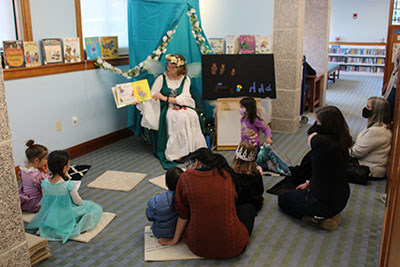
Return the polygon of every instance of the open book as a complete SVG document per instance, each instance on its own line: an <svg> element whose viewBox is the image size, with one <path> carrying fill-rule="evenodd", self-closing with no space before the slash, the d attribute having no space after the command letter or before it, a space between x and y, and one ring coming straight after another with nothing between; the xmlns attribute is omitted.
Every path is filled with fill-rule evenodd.
<svg viewBox="0 0 400 267"><path fill-rule="evenodd" d="M129 83L118 84L112 87L112 91L117 108L120 108L131 104L137 102L142 102L152 98L149 85L147 79L141 80Z"/></svg>

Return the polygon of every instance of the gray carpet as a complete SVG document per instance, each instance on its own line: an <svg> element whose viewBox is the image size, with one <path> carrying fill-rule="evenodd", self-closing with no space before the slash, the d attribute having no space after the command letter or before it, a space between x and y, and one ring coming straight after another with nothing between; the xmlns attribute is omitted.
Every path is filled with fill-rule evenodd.
<svg viewBox="0 0 400 267"><path fill-rule="evenodd" d="M59 242L50 242L49 246L53 256L40 266L198 266L209 265L242 266L377 266L384 205L377 199L384 190L386 181L373 181L367 186L351 185L351 199L342 214L344 221L337 231L328 232L310 227L285 215L278 209L276 196L264 193L265 205L257 217L253 234L245 252L237 258L228 260L197 260L148 263L144 262L144 239L143 232L144 226L150 224L145 218L146 201L161 189L149 183L148 179L165 173L159 163L153 156L151 147L138 138L133 136L85 155L73 160L72 164L89 164L93 166L84 178L79 191L83 199L92 200L102 205L103 210L118 214L113 222L93 240L86 244L70 241L63 245ZM361 118L361 110L369 96L378 95L383 78L374 77L341 75L340 79L330 85L327 94L327 104L337 105L344 113L354 137L365 125L366 121ZM121 171L144 172L149 175L130 192L109 191L88 188L85 186L108 169ZM309 123L301 127L296 135L274 134L274 148L282 158L296 165L307 151L306 142L306 131L313 122L313 114L307 114L310 118ZM266 189L281 179L280 177L263 177ZM233 156L233 151L222 152L230 162Z"/></svg>

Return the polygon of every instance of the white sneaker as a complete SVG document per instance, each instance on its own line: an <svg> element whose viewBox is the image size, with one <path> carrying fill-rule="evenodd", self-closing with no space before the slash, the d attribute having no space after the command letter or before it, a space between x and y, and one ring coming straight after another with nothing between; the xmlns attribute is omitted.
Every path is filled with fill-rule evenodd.
<svg viewBox="0 0 400 267"><path fill-rule="evenodd" d="M382 203L386 204L386 202L387 194L385 193L386 194L381 194L380 199Z"/></svg>

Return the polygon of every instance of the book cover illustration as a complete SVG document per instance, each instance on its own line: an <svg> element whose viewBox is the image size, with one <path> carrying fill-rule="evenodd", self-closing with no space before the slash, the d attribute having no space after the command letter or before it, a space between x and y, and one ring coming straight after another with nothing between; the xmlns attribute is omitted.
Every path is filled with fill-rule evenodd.
<svg viewBox="0 0 400 267"><path fill-rule="evenodd" d="M63 63L62 46L61 39L43 39L42 42L42 46L43 62L45 65L48 64Z"/></svg>
<svg viewBox="0 0 400 267"><path fill-rule="evenodd" d="M39 66L40 66L39 55L39 46L37 42L31 41L24 41L23 43L25 58L25 63L26 67Z"/></svg>
<svg viewBox="0 0 400 267"><path fill-rule="evenodd" d="M209 42L214 53L215 54L225 54L225 46L224 39L222 38L209 38Z"/></svg>
<svg viewBox="0 0 400 267"><path fill-rule="evenodd" d="M94 60L98 58L96 57L101 57L101 55L100 42L99 37L89 37L85 38L86 55L86 59L89 60Z"/></svg>
<svg viewBox="0 0 400 267"><path fill-rule="evenodd" d="M107 59L117 58L119 57L118 38L117 36L107 36L103 37L100 37L100 42L101 52L102 58Z"/></svg>
<svg viewBox="0 0 400 267"><path fill-rule="evenodd" d="M78 37L74 37L72 38L64 38L63 41L64 61L66 63L74 63L79 62L81 61L80 44L79 39Z"/></svg>
<svg viewBox="0 0 400 267"><path fill-rule="evenodd" d="M240 54L254 54L255 52L255 36L253 35L240 35L239 39L240 45Z"/></svg>
<svg viewBox="0 0 400 267"><path fill-rule="evenodd" d="M256 39L255 37L256 42L255 53L258 54L265 54L272 53L272 36L270 35L256 35Z"/></svg>
<svg viewBox="0 0 400 267"><path fill-rule="evenodd" d="M239 36L237 35L228 35L226 36L225 45L225 53L228 54L238 54L239 52L240 47Z"/></svg>
<svg viewBox="0 0 400 267"><path fill-rule="evenodd" d="M137 81L128 83L118 84L112 88L114 99L117 107L120 108L131 104L139 101L141 102L152 98L150 88L147 79Z"/></svg>
<svg viewBox="0 0 400 267"><path fill-rule="evenodd" d="M3 41L4 60L6 69L13 68L17 68L24 67L25 65L23 43L23 42L18 40L16 41Z"/></svg>

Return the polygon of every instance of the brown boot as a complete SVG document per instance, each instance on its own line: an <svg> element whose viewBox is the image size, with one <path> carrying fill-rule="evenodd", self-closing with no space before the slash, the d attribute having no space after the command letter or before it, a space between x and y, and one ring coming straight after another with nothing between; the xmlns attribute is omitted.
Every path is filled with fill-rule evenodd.
<svg viewBox="0 0 400 267"><path fill-rule="evenodd" d="M337 229L339 225L333 218L329 218L321 220L320 224L321 228L323 228L325 230L331 231Z"/></svg>
<svg viewBox="0 0 400 267"><path fill-rule="evenodd" d="M342 216L339 214L338 214L333 217L332 218L337 224L338 226L342 224L343 220Z"/></svg>

